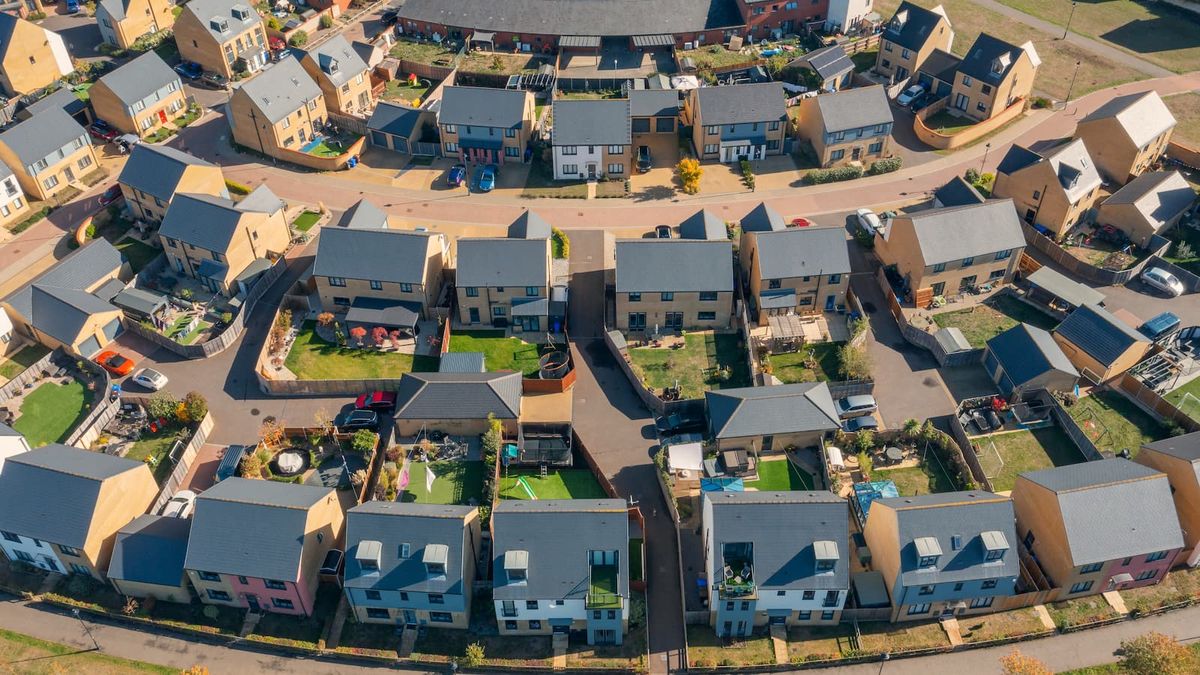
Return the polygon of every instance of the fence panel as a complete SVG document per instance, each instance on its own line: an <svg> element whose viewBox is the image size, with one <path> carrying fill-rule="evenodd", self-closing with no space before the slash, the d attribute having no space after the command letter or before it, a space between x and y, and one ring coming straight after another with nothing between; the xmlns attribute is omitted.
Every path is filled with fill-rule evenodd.
<svg viewBox="0 0 1200 675"><path fill-rule="evenodd" d="M8 401L24 390L26 385L35 381L41 377L42 372L51 371L52 367L51 362L58 354L62 354L61 350L54 350L46 354L0 388L0 404Z"/></svg>
<svg viewBox="0 0 1200 675"><path fill-rule="evenodd" d="M204 445L215 424L211 413L206 414L181 452L175 467L160 492L150 513L157 513L175 493L188 474L200 448Z"/></svg>
<svg viewBox="0 0 1200 675"><path fill-rule="evenodd" d="M976 482L989 492L993 491L993 487L980 463L973 444L968 437L964 428L956 415L949 415L948 419L951 435L959 446L965 460Z"/></svg>
<svg viewBox="0 0 1200 675"><path fill-rule="evenodd" d="M1074 419L1070 416L1053 395L1043 391L1040 395L1041 402L1049 407L1051 416L1059 427L1063 429L1082 455L1089 461L1103 460L1103 455Z"/></svg>

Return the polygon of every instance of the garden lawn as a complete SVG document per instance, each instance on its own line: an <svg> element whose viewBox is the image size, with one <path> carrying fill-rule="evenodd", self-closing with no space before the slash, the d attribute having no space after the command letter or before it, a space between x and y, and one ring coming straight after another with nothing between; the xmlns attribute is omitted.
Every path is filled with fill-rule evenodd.
<svg viewBox="0 0 1200 675"><path fill-rule="evenodd" d="M138 673L153 673L167 675L177 674L179 669L114 657L88 649L84 651L77 647L49 642L21 634L0 629L0 663L7 664L5 669L28 675L46 675L73 672L94 675L124 675Z"/></svg>
<svg viewBox="0 0 1200 675"><path fill-rule="evenodd" d="M406 372L431 372L437 370L437 358L369 349L343 348L325 341L315 334L313 322L305 322L285 360L285 366L300 380L338 379L363 379L396 378Z"/></svg>
<svg viewBox="0 0 1200 675"><path fill-rule="evenodd" d="M410 85L408 79L396 79L388 82L381 97L386 100L399 101L410 104L417 100L424 102L426 95L433 87L420 84L419 82L415 85Z"/></svg>
<svg viewBox="0 0 1200 675"><path fill-rule="evenodd" d="M1147 612L1171 605L1200 598L1200 570L1192 568L1182 568L1173 571L1155 585L1119 591L1130 611Z"/></svg>
<svg viewBox="0 0 1200 675"><path fill-rule="evenodd" d="M961 637L965 643L977 643L1048 632L1035 611L1031 608L1022 608L1014 610L978 616L961 617L959 621Z"/></svg>
<svg viewBox="0 0 1200 675"><path fill-rule="evenodd" d="M774 376L784 383L797 383L819 381L842 380L840 352L845 343L822 342L804 346L796 352L769 355L769 362ZM810 353L815 362L815 368L810 368L805 363Z"/></svg>
<svg viewBox="0 0 1200 675"><path fill-rule="evenodd" d="M553 654L550 636L516 636L480 635L471 631L428 628L417 640L411 658L416 661L447 663L452 659L461 660L469 643L478 643L484 648L485 658L483 666L506 666L516 668L549 668Z"/></svg>
<svg viewBox="0 0 1200 675"><path fill-rule="evenodd" d="M586 181L558 181L553 178L553 167L535 156L532 162L521 197L529 199L546 198L573 199L586 199L588 190Z"/></svg>
<svg viewBox="0 0 1200 675"><path fill-rule="evenodd" d="M1048 330L1054 328L1056 324L1052 317L1003 292L991 298L985 303L966 309L935 314L932 318L939 328L958 327L973 348L983 348L987 340L1020 323L1026 323Z"/></svg>
<svg viewBox="0 0 1200 675"><path fill-rule="evenodd" d="M1200 146L1200 93L1188 92L1167 97L1162 99L1178 122L1172 134L1172 139L1185 141L1195 146Z"/></svg>
<svg viewBox="0 0 1200 675"><path fill-rule="evenodd" d="M787 491L810 490L814 489L808 476L802 475L800 470L786 459L770 461L760 461L757 468L759 479L754 481L747 481L744 486L760 491Z"/></svg>
<svg viewBox="0 0 1200 675"><path fill-rule="evenodd" d="M687 643L690 660L689 666L702 667L709 667L721 665L740 666L762 665L775 664L775 659L771 639L763 633L745 638L726 639L717 637L713 629L706 625L687 625Z"/></svg>
<svg viewBox="0 0 1200 675"><path fill-rule="evenodd" d="M398 40L389 52L391 57L425 64L450 65L454 56L453 52L441 46L429 42L419 43L408 40Z"/></svg>
<svg viewBox="0 0 1200 675"><path fill-rule="evenodd" d="M976 122L970 118L965 116L954 116L944 109L925 120L926 127L945 135L953 135L972 127Z"/></svg>
<svg viewBox="0 0 1200 675"><path fill-rule="evenodd" d="M40 344L27 345L16 352L8 356L0 366L0 380L10 380L16 377L48 353L49 349Z"/></svg>
<svg viewBox="0 0 1200 675"><path fill-rule="evenodd" d="M1061 628L1079 625L1113 618L1118 615L1101 595L1093 595L1065 601L1046 604L1046 608L1052 620L1057 627Z"/></svg>
<svg viewBox="0 0 1200 675"><path fill-rule="evenodd" d="M419 462L409 462L409 482L402 501L413 501L418 503L463 505L473 499L478 504L481 499L484 475L484 464L480 461L436 461L431 463ZM435 477L431 490L426 490L426 475L432 469Z"/></svg>
<svg viewBox="0 0 1200 675"><path fill-rule="evenodd" d="M1196 378L1182 386L1166 394L1166 399L1194 420L1200 423L1200 378Z"/></svg>
<svg viewBox="0 0 1200 675"><path fill-rule="evenodd" d="M876 481L891 480L895 483L900 496L921 495L935 493L950 492L960 489L949 475L938 464L931 451L928 462L923 462L920 466L894 469L883 469L876 467L871 473L871 480Z"/></svg>
<svg viewBox="0 0 1200 675"><path fill-rule="evenodd" d="M324 139L306 153L318 157L330 158L337 157L348 151L350 143L344 144L328 139Z"/></svg>
<svg viewBox="0 0 1200 675"><path fill-rule="evenodd" d="M130 264L131 269L135 273L140 271L163 252L159 249L136 239L126 238L117 243L113 246L123 254Z"/></svg>
<svg viewBox="0 0 1200 675"><path fill-rule="evenodd" d="M1175 243L1169 250L1166 260L1177 265L1193 273L1200 274L1200 231L1192 228L1176 227L1164 234ZM1180 256L1179 243L1186 243L1193 249L1187 257ZM1192 179L1193 187L1197 187L1196 180ZM1200 147L1200 140L1196 144Z"/></svg>
<svg viewBox="0 0 1200 675"><path fill-rule="evenodd" d="M299 215L292 223L292 226L295 231L302 233L306 233L317 223L320 218L320 213L306 210Z"/></svg>
<svg viewBox="0 0 1200 675"><path fill-rule="evenodd" d="M312 615L307 617L265 612L252 632L252 639L295 647L316 649L322 634L327 617L332 616L341 598L340 592L335 588L328 586L321 586L317 592Z"/></svg>
<svg viewBox="0 0 1200 675"><path fill-rule="evenodd" d="M1116 453L1125 448L1135 455L1144 443L1162 439L1167 436L1166 428L1119 393L1108 391L1094 392L1090 395L1082 398L1073 406L1067 409L1071 416L1100 450Z"/></svg>
<svg viewBox="0 0 1200 675"><path fill-rule="evenodd" d="M690 57L695 63L698 70L710 70L716 68L741 64L747 64L758 60L758 56L751 54L746 54L739 51L732 51L720 45L709 45L696 49L677 52L680 59Z"/></svg>
<svg viewBox="0 0 1200 675"><path fill-rule="evenodd" d="M501 499L511 499L526 500L530 499L528 492L518 483L521 478L531 489L538 499L587 499L604 498L608 496L589 470L579 469L565 469L563 470L550 470L545 479L534 472L517 471L501 472L499 493Z"/></svg>
<svg viewBox="0 0 1200 675"><path fill-rule="evenodd" d="M24 436L31 447L35 448L57 442L62 442L71 431L87 413L87 405L92 399L92 393L81 382L73 381L65 386L54 382L44 382L26 396L21 405L21 415L11 426Z"/></svg>
<svg viewBox="0 0 1200 675"><path fill-rule="evenodd" d="M528 343L518 338L505 336L503 331L451 331L449 352L482 352L485 356L485 364L488 371L516 370L527 376L537 375L539 368L539 360L541 353L539 346Z"/></svg>
<svg viewBox="0 0 1200 675"><path fill-rule="evenodd" d="M150 466L158 484L163 484L173 468L172 464L169 460L168 455L182 427L176 424L170 424L154 433L144 432L139 440L133 444L124 456L128 459L144 461L148 458L153 458Z"/></svg>
<svg viewBox="0 0 1200 675"><path fill-rule="evenodd" d="M864 72L869 70L874 67L877 61L879 50L875 49L873 50L860 52L850 55L851 60L855 66L855 72Z"/></svg>
<svg viewBox="0 0 1200 675"><path fill-rule="evenodd" d="M850 644L852 629L849 625L830 626L793 627L788 630L788 638L789 660L793 662L818 661L837 659L853 649Z"/></svg>
<svg viewBox="0 0 1200 675"><path fill-rule="evenodd" d="M899 652L950 646L949 640L938 622L906 622L902 624L874 623L864 623L860 625L862 633L860 643L862 651L868 653Z"/></svg>
<svg viewBox="0 0 1200 675"><path fill-rule="evenodd" d="M685 334L685 348L677 349L655 348L636 348L628 350L633 369L651 389L657 392L678 382L684 399L702 398L704 390L751 386L749 368L737 334L706 331ZM722 381L714 374L719 367L729 367L732 373L728 379Z"/></svg>
<svg viewBox="0 0 1200 675"><path fill-rule="evenodd" d="M979 458L982 466L991 479L994 491L1008 491L1013 489L1017 476L1025 472L1084 462L1086 460L1062 430L1054 426L1010 432L971 439L979 449ZM1004 463L1001 468L995 454L989 446L993 442Z"/></svg>

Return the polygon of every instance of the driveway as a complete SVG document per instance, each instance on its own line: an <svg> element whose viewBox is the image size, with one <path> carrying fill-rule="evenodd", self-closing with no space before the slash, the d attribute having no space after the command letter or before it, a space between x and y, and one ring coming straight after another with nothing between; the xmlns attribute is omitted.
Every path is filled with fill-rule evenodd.
<svg viewBox="0 0 1200 675"><path fill-rule="evenodd" d="M81 12L73 15L65 14L52 14L40 23L42 27L55 32L62 36L70 54L75 58L88 59L107 58L98 51L98 47L102 42L97 21L94 17L88 17L86 13ZM59 4L65 13L65 2Z"/></svg>
<svg viewBox="0 0 1200 675"><path fill-rule="evenodd" d="M918 138L913 130L914 119L915 115L909 109L898 106L893 102L891 108L894 118L892 147L895 154L901 157L903 166L908 168L936 160L940 157L936 151Z"/></svg>

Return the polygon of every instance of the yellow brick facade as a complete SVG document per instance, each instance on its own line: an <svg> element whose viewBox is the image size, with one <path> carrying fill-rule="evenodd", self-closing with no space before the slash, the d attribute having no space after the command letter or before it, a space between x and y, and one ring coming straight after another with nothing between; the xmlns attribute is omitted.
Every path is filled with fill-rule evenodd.
<svg viewBox="0 0 1200 675"><path fill-rule="evenodd" d="M98 118L105 120L124 133L133 133L145 138L186 112L186 96L181 82L177 81L171 84L174 89L158 100L150 104L138 102L131 107L129 102L122 101L102 80L93 85L89 92L93 108Z"/></svg>
<svg viewBox="0 0 1200 675"><path fill-rule="evenodd" d="M130 48L140 37L171 29L175 23L175 16L173 10L173 3L166 0L127 0L124 18L119 20L111 16L98 5L96 18L100 28L102 37L105 41L125 49Z"/></svg>

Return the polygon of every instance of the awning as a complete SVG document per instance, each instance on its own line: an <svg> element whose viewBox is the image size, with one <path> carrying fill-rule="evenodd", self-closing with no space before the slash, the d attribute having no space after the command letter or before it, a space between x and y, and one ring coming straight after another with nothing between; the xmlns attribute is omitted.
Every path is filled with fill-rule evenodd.
<svg viewBox="0 0 1200 675"><path fill-rule="evenodd" d="M1067 277L1048 267L1042 267L1027 276L1028 282L1074 307L1078 307L1085 304L1102 304L1106 299L1103 293Z"/></svg>
<svg viewBox="0 0 1200 675"><path fill-rule="evenodd" d="M738 147L748 145L765 145L766 143L765 135L756 135L738 139L722 139L720 143L720 147Z"/></svg>
<svg viewBox="0 0 1200 675"><path fill-rule="evenodd" d="M495 32L478 32L478 31L469 36L468 42L483 42L494 43Z"/></svg>
<svg viewBox="0 0 1200 675"><path fill-rule="evenodd" d="M511 312L512 316L547 316L549 311L549 302L548 298L539 298L532 300L518 303L515 299Z"/></svg>
<svg viewBox="0 0 1200 675"><path fill-rule="evenodd" d="M641 35L633 36L633 43L635 47L669 47L675 45L675 41L673 36L669 34L654 34L650 35Z"/></svg>
<svg viewBox="0 0 1200 675"><path fill-rule="evenodd" d="M562 36L559 41L559 46L563 48L599 48L601 43L601 38L598 36Z"/></svg>
<svg viewBox="0 0 1200 675"><path fill-rule="evenodd" d="M780 292L763 293L760 298L760 307L766 309L772 309L796 307L796 294L795 290L785 290Z"/></svg>
<svg viewBox="0 0 1200 675"><path fill-rule="evenodd" d="M501 150L504 141L498 139L488 139L466 138L459 141L459 146L466 149Z"/></svg>
<svg viewBox="0 0 1200 675"><path fill-rule="evenodd" d="M701 443L687 443L683 444L668 446L668 463L671 471L687 470L700 472L703 468L703 448Z"/></svg>
<svg viewBox="0 0 1200 675"><path fill-rule="evenodd" d="M168 303L165 296L148 292L137 288L130 288L121 291L112 300L112 304L131 313L144 317L149 317Z"/></svg>
<svg viewBox="0 0 1200 675"><path fill-rule="evenodd" d="M209 259L204 259L200 264L197 270L198 276L216 280L224 280L228 270L226 264Z"/></svg>
<svg viewBox="0 0 1200 675"><path fill-rule="evenodd" d="M411 328L415 326L419 317L420 306L415 303L373 298L355 297L345 319L349 323L367 324L396 327Z"/></svg>

